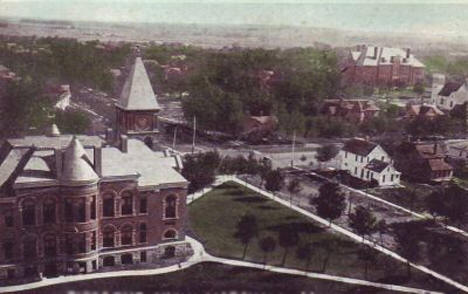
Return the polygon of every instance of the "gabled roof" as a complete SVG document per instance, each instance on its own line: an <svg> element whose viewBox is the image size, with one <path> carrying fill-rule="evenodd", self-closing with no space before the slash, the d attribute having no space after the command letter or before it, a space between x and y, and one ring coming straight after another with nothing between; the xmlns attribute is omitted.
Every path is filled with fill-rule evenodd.
<svg viewBox="0 0 468 294"><path fill-rule="evenodd" d="M375 159L372 159L365 167L365 168L376 172L379 173L383 171L384 170L388 167L390 163Z"/></svg>
<svg viewBox="0 0 468 294"><path fill-rule="evenodd" d="M160 109L143 63L140 57L136 57L135 62L125 83L119 100L116 104L116 106L126 110L158 110Z"/></svg>
<svg viewBox="0 0 468 294"><path fill-rule="evenodd" d="M441 96L447 97L454 92L458 91L463 85L463 83L453 82L447 82L444 86L439 93L440 97Z"/></svg>
<svg viewBox="0 0 468 294"><path fill-rule="evenodd" d="M68 182L74 182L91 181L98 180L99 178L93 169L90 163L88 156L79 140L75 136L69 145L64 152L63 163L62 175L60 180Z"/></svg>
<svg viewBox="0 0 468 294"><path fill-rule="evenodd" d="M343 150L348 152L362 156L366 156L379 145L376 144L359 138L355 138L346 142L343 148Z"/></svg>

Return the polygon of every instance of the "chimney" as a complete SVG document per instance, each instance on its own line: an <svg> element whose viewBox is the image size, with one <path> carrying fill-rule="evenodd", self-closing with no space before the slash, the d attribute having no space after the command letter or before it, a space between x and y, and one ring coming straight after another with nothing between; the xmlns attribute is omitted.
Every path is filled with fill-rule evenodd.
<svg viewBox="0 0 468 294"><path fill-rule="evenodd" d="M378 51L378 47L376 46L374 46L374 52L373 59L377 59Z"/></svg>
<svg viewBox="0 0 468 294"><path fill-rule="evenodd" d="M95 146L94 149L94 168L96 173L100 176L102 175L102 146Z"/></svg>
<svg viewBox="0 0 468 294"><path fill-rule="evenodd" d="M62 158L63 156L62 150L60 149L54 149L55 160L56 164L56 173L57 179L60 179L62 174L63 162Z"/></svg>
<svg viewBox="0 0 468 294"><path fill-rule="evenodd" d="M121 143L121 150L122 152L127 153L128 151L128 137L125 135L121 135L120 139Z"/></svg>
<svg viewBox="0 0 468 294"><path fill-rule="evenodd" d="M406 51L406 58L410 58L410 48L407 48Z"/></svg>

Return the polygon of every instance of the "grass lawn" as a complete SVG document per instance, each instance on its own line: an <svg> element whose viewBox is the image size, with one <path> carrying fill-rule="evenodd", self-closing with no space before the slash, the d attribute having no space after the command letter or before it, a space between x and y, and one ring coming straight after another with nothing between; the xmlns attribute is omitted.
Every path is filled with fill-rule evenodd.
<svg viewBox="0 0 468 294"><path fill-rule="evenodd" d="M166 293L217 293L233 291L239 293L246 291L253 293L299 293L303 292L326 293L392 293L394 292L368 287L362 287L348 284L275 273L260 270L209 263L204 263L178 272L162 275L135 277L123 277L85 281L47 287L34 290L21 292L27 294L72 293Z"/></svg>
<svg viewBox="0 0 468 294"><path fill-rule="evenodd" d="M281 228L287 228L297 230L300 236L299 244L287 250L277 245L275 250L267 256L267 263L273 265L282 265L282 261L286 253L285 267L304 269L307 261L296 257L296 249L305 243L312 243L313 253L309 267L310 271L321 271L331 274L365 279L364 261L359 258L361 245L337 234L329 231L302 215L237 184L232 182L223 184L189 206L189 214L192 234L204 243L207 250L213 255L237 259L243 259L244 245L235 237L236 231L236 224L245 213L255 214L260 233L248 245L245 260L256 262L263 262L264 255L258 244L258 240L266 236L271 236L278 241L278 233ZM426 289L439 290L444 289L444 284L426 275L414 270L410 282L406 276L406 265L374 251L376 255L375 261L370 262L368 270L368 280L410 285Z"/></svg>

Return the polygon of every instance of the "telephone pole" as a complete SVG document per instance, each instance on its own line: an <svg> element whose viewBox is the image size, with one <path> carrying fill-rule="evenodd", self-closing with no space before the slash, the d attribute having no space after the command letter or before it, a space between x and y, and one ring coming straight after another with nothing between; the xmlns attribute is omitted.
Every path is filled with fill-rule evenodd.
<svg viewBox="0 0 468 294"><path fill-rule="evenodd" d="M176 124L176 127L174 129L173 142L172 147L174 151L175 149L176 142L177 130L178 126Z"/></svg>
<svg viewBox="0 0 468 294"><path fill-rule="evenodd" d="M293 134L292 149L291 167L294 167L294 162L295 152L295 148L296 134L296 130L294 130Z"/></svg>
<svg viewBox="0 0 468 294"><path fill-rule="evenodd" d="M193 131L192 148L192 153L193 155L195 151L195 147L196 131L196 116L194 116L193 121Z"/></svg>

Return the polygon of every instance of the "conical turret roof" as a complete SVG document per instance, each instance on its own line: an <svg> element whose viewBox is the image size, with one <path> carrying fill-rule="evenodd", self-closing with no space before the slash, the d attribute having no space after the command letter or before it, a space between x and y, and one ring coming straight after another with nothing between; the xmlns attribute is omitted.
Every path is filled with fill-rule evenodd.
<svg viewBox="0 0 468 294"><path fill-rule="evenodd" d="M94 171L89 162L89 159L82 145L78 139L74 137L64 152L63 165L61 180L67 182L75 182L94 181L99 179L98 175Z"/></svg>
<svg viewBox="0 0 468 294"><path fill-rule="evenodd" d="M157 101L141 57L137 56L135 62L125 83L119 100L116 105L121 108L127 110L159 110L160 108Z"/></svg>

